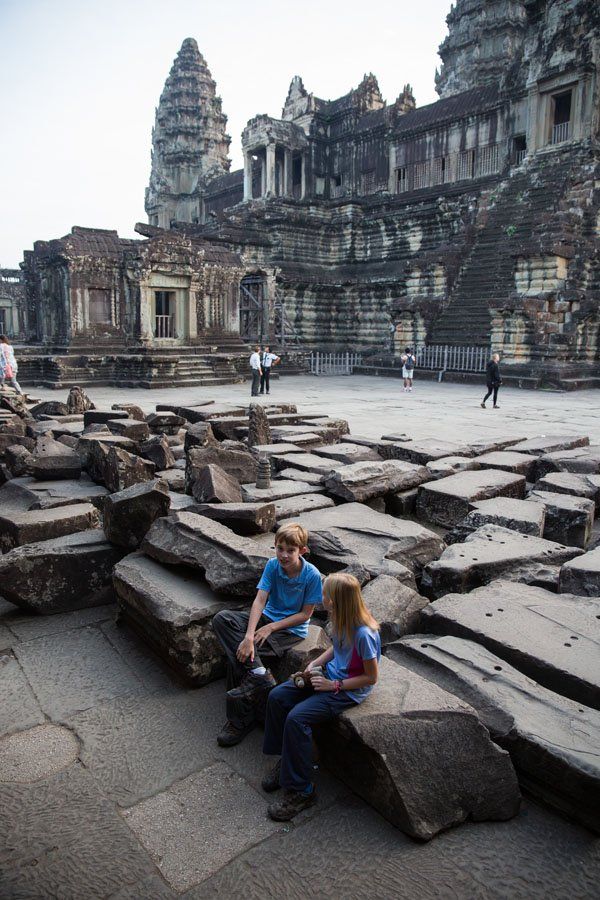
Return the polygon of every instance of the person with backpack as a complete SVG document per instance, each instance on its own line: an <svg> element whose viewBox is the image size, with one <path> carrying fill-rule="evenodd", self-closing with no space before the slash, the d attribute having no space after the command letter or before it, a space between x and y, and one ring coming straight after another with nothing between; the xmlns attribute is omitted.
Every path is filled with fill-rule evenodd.
<svg viewBox="0 0 600 900"><path fill-rule="evenodd" d="M413 379L415 364L415 357L411 348L406 348L404 353L401 358L403 366L402 371L402 376L404 380L404 392L412 392Z"/></svg>

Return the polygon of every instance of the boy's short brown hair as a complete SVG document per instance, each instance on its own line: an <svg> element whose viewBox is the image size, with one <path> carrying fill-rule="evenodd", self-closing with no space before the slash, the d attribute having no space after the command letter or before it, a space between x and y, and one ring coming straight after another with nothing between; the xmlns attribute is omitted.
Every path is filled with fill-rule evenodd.
<svg viewBox="0 0 600 900"><path fill-rule="evenodd" d="M288 523L280 527L277 531L275 537L275 546L283 542L287 544L301 548L306 547L308 543L308 531L300 523Z"/></svg>

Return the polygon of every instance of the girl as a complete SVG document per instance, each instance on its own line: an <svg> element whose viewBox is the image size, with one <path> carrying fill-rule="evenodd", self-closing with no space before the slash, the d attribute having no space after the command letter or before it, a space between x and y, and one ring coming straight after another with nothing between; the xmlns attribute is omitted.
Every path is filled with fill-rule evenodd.
<svg viewBox="0 0 600 900"><path fill-rule="evenodd" d="M311 685L301 689L289 681L273 689L269 695L265 723L264 754L282 756L274 769L262 782L263 790L271 792L283 787L285 791L282 801L268 806L269 817L277 821L287 821L316 802L316 791L311 781L312 765L312 726L337 716L346 709L362 702L372 690L378 678L378 665L381 649L378 625L364 604L359 583L353 575L338 573L327 576L323 585L323 604L331 617L333 645L308 665L304 675ZM324 667L325 675L320 675L311 671L318 666Z"/></svg>

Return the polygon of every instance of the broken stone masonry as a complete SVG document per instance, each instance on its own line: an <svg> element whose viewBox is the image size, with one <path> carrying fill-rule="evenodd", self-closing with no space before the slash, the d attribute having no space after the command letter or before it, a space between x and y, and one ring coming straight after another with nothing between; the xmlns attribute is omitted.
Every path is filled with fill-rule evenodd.
<svg viewBox="0 0 600 900"><path fill-rule="evenodd" d="M290 405L261 409L260 430L270 429L272 444L251 446L256 434L257 410L204 401L199 406L163 408L144 416L140 409L91 409L80 391L83 414L44 413L45 404L16 403L8 393L0 394L0 592L7 602L37 616L73 616L116 599L120 633L133 632L167 663L185 685L201 688L225 674L224 659L211 627L212 616L225 607L249 608L266 561L274 556L274 533L280 524L298 519L308 528L311 559L323 574L345 570L360 579L367 602L380 623L384 652L379 683L367 701L316 733L321 762L398 828L423 841L465 821L506 820L518 814L521 788L595 832L600 834L600 679L600 564L593 525L600 484L600 449L581 436L558 435L529 440L451 444L389 434L376 441L350 435L345 421L321 416L309 419ZM276 676L283 680L330 644L323 618L315 616L306 639L279 661ZM318 421L310 450L289 444L281 419L291 428ZM160 448L161 471L147 458L149 445ZM271 483L255 482L265 467ZM455 460L470 462L457 471Z"/></svg>
<svg viewBox="0 0 600 900"><path fill-rule="evenodd" d="M600 8L596 0L457 0L447 17L448 33L440 48L441 70L435 75L439 101L418 108L408 83L392 103L384 101L373 73L341 98L325 101L306 89L299 75L293 78L279 119L263 114L250 119L242 134L243 168L231 172L226 120L214 80L193 38L184 39L160 96L152 138L152 168L146 196L147 223L136 227L145 240L123 240L113 231L77 227L59 240L36 243L23 262L27 301L21 328L32 347L22 350L20 380L49 384L105 382L148 386L233 380L248 367L244 342L271 342L289 369L305 365L305 350L363 351L362 363L355 371L398 374L399 357L407 344L492 349L502 353L504 382L524 386L561 385L567 388L600 385L600 262L597 249L600 214L600 40ZM447 378L467 377L460 361Z"/></svg>

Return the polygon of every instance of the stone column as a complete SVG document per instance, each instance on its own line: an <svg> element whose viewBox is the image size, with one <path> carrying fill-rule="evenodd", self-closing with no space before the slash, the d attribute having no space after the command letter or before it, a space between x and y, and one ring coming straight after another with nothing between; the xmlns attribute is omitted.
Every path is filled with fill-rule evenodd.
<svg viewBox="0 0 600 900"><path fill-rule="evenodd" d="M244 171L243 190L244 192L243 197L244 201L252 199L252 155L250 151L244 151Z"/></svg>
<svg viewBox="0 0 600 900"><path fill-rule="evenodd" d="M302 152L301 159L301 199L305 198L306 194L306 154Z"/></svg>
<svg viewBox="0 0 600 900"><path fill-rule="evenodd" d="M284 158L283 191L282 190L283 195L288 197L292 196L292 151L286 147L284 150Z"/></svg>
<svg viewBox="0 0 600 900"><path fill-rule="evenodd" d="M266 145L266 196L275 196L276 190L275 167L275 159L276 147L275 143L270 143Z"/></svg>
<svg viewBox="0 0 600 900"><path fill-rule="evenodd" d="M264 197L266 193L266 156L261 154L260 158L261 170L260 197ZM265 149L265 153L266 155L266 147Z"/></svg>
<svg viewBox="0 0 600 900"><path fill-rule="evenodd" d="M396 145L394 142L390 142L389 147L389 166L388 187L388 191L393 194L397 191L396 180Z"/></svg>

